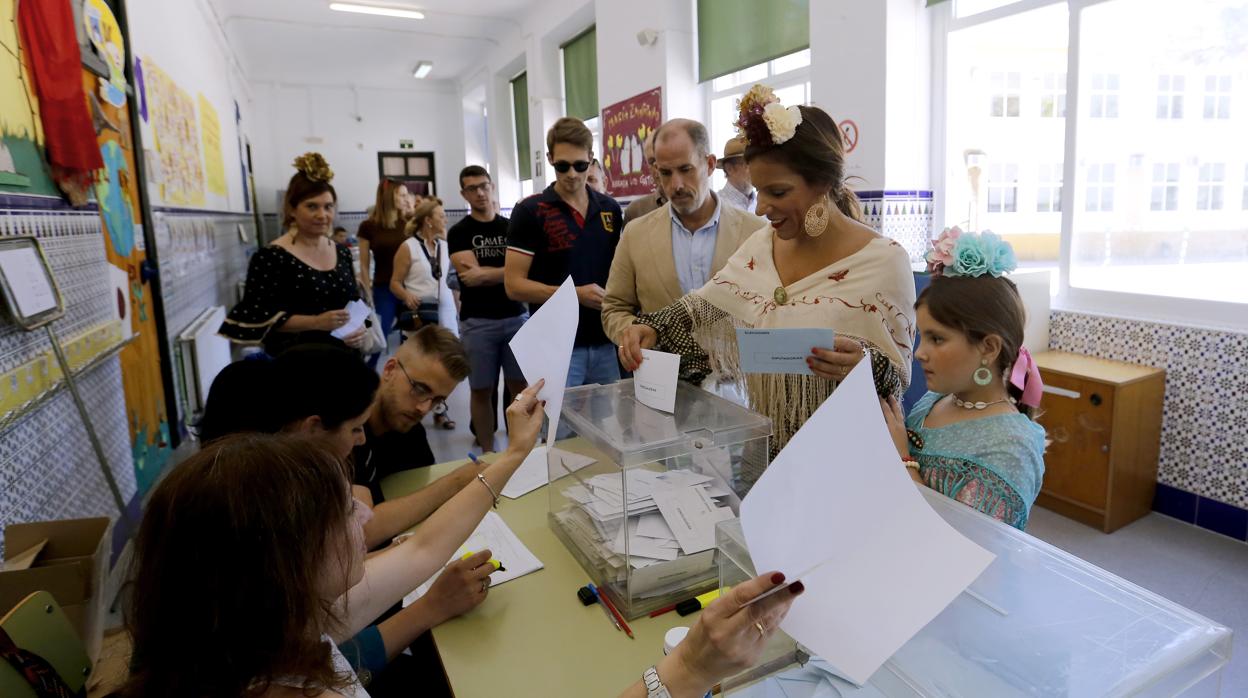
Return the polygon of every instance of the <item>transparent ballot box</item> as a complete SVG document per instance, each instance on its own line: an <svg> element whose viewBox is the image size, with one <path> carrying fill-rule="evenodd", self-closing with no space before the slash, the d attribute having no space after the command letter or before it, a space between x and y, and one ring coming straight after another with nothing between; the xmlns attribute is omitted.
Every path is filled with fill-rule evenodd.
<svg viewBox="0 0 1248 698"><path fill-rule="evenodd" d="M636 401L631 379L612 384L575 387L565 393L556 447L547 452L551 528L598 586L628 619L634 618L714 589L718 577L715 562L715 523L736 518L742 498L767 465L771 420L731 401L683 382L678 387L674 415L655 410Z"/></svg>
<svg viewBox="0 0 1248 698"><path fill-rule="evenodd" d="M775 635L757 667L723 683L724 694L737 698L761 696L989 696L996 698L1031 696L1101 697L1106 696L1220 696L1221 670L1231 655L1231 630L927 488L921 488L930 505L952 526L997 556L985 572L878 670L863 687L858 687L830 673L830 667L782 632ZM755 575L739 521L726 521L716 529L721 585L733 585Z"/></svg>

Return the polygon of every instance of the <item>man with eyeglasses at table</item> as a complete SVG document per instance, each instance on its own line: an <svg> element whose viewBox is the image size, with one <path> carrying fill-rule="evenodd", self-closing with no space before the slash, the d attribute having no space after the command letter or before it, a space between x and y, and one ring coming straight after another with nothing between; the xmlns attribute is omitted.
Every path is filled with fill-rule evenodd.
<svg viewBox="0 0 1248 698"><path fill-rule="evenodd" d="M421 423L422 418L447 397L470 374L469 361L458 338L444 327L429 324L411 335L384 364L372 410L364 426L364 443L353 449L355 496L373 508L373 517L365 527L366 542L370 550L386 544L395 536L422 521L465 486L475 480L481 466L468 463L416 492L393 501L385 501L380 485L381 480L394 472L433 465L435 460Z"/></svg>
<svg viewBox="0 0 1248 698"><path fill-rule="evenodd" d="M570 274L580 303L580 317L566 386L615 383L620 377L615 348L602 329L601 312L605 288L622 225L622 212L616 201L587 187L588 170L593 159L593 135L581 121L567 117L557 120L547 134L548 159L556 174L555 181L542 192L526 198L514 207L510 223L503 284L510 299L528 303L534 313Z"/></svg>

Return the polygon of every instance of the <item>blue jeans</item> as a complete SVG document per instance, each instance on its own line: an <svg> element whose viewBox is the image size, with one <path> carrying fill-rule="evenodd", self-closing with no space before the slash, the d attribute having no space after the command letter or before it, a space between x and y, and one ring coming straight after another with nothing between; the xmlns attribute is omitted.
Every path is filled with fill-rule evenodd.
<svg viewBox="0 0 1248 698"><path fill-rule="evenodd" d="M393 329L398 310L399 302L397 298L391 291L388 285L383 286L373 286L373 292L374 308L382 327L383 335L388 339ZM367 361L370 368L375 368L382 353L378 353L370 356Z"/></svg>
<svg viewBox="0 0 1248 698"><path fill-rule="evenodd" d="M583 385L594 384L606 385L620 380L619 364L615 344L603 344L594 346L574 347L568 372L567 387L570 388Z"/></svg>

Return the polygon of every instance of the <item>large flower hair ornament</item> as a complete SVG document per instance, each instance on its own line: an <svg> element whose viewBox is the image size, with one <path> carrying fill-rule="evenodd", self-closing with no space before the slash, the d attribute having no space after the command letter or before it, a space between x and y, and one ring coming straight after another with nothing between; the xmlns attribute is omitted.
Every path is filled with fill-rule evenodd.
<svg viewBox="0 0 1248 698"><path fill-rule="evenodd" d="M793 137L802 121L801 109L796 106L784 107L771 89L761 84L756 84L737 102L738 118L735 124L738 136L749 145L768 146L781 145Z"/></svg>
<svg viewBox="0 0 1248 698"><path fill-rule="evenodd" d="M334 178L334 173L322 155L316 152L309 152L295 158L292 164L295 168L311 181L318 181L329 182Z"/></svg>
<svg viewBox="0 0 1248 698"><path fill-rule="evenodd" d="M928 271L934 276L957 277L976 277L986 275L998 277L1017 269L1017 261L1011 245L990 230L979 234L965 233L955 226L944 230L934 243L932 249L927 253Z"/></svg>

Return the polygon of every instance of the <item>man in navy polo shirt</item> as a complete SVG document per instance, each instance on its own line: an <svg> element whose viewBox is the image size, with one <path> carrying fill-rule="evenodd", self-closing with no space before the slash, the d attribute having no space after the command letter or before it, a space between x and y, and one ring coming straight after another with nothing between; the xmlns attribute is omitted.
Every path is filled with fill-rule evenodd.
<svg viewBox="0 0 1248 698"><path fill-rule="evenodd" d="M593 135L580 120L567 117L559 119L547 133L548 159L556 174L556 180L541 193L525 198L514 207L510 223L504 270L504 287L510 299L528 303L534 313L571 274L580 304L580 318L566 386L613 383L619 379L619 367L614 346L606 336L601 323L601 309L608 277L622 225L621 207L611 198L587 187L588 170L593 159Z"/></svg>

